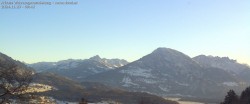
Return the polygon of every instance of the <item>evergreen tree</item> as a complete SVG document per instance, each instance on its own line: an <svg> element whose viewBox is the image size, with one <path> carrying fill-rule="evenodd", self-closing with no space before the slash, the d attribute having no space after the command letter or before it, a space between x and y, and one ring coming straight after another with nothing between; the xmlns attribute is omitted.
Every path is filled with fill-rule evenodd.
<svg viewBox="0 0 250 104"><path fill-rule="evenodd" d="M238 97L234 91L232 90L230 90L225 97L224 102L220 103L223 104L239 104L238 101Z"/></svg>
<svg viewBox="0 0 250 104"><path fill-rule="evenodd" d="M247 88L242 92L240 97L241 103L242 104L250 104L250 87Z"/></svg>

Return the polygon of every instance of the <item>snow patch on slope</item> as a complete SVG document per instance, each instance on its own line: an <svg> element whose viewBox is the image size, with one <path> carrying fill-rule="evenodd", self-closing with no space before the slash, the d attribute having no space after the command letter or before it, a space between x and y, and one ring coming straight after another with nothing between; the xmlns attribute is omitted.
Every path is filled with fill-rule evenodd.
<svg viewBox="0 0 250 104"><path fill-rule="evenodd" d="M232 87L237 86L239 85L235 82L223 82L223 86L224 85Z"/></svg>
<svg viewBox="0 0 250 104"><path fill-rule="evenodd" d="M181 86L189 86L189 84L185 83L178 82L176 81L175 83Z"/></svg>
<svg viewBox="0 0 250 104"><path fill-rule="evenodd" d="M154 77L151 73L152 69L148 69L136 68L136 69L122 70L119 72L122 73L127 74L131 76L143 77L148 78L153 78Z"/></svg>
<svg viewBox="0 0 250 104"><path fill-rule="evenodd" d="M169 92L169 89L165 87L161 86L158 87L163 91L168 92Z"/></svg>
<svg viewBox="0 0 250 104"><path fill-rule="evenodd" d="M155 84L160 82L155 80L156 79L143 78L137 78L136 81L145 82L143 83L151 84Z"/></svg>
<svg viewBox="0 0 250 104"><path fill-rule="evenodd" d="M122 81L122 83L125 83L121 86L127 87L134 86L138 86L138 84L132 82L131 78L129 77L127 77L125 76Z"/></svg>

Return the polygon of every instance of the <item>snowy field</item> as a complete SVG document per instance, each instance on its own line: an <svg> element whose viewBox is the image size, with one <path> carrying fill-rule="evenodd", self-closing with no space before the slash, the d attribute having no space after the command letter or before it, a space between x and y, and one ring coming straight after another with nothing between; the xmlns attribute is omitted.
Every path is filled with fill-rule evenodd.
<svg viewBox="0 0 250 104"><path fill-rule="evenodd" d="M179 102L180 98L164 98L168 100L176 101L180 104L206 104L204 103L199 102L185 101L180 101Z"/></svg>

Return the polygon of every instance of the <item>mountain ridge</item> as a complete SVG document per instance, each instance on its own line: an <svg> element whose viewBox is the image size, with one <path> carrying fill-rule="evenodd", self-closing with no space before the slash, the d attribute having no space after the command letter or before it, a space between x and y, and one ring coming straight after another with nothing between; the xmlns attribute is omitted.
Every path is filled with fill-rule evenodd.
<svg viewBox="0 0 250 104"><path fill-rule="evenodd" d="M235 88L240 85L240 79L235 78L234 76L224 70L217 68L211 67L213 68L208 68L204 67L194 60L194 59L183 53L169 48L158 48L149 54L116 70L109 71L90 76L85 79L87 81L99 82L105 84L123 88L132 91L147 92L155 94L162 96L173 96L206 97L211 97L211 96L207 96L212 94L217 96L212 96L214 98L224 97L222 96L228 91L224 89Z"/></svg>
<svg viewBox="0 0 250 104"><path fill-rule="evenodd" d="M109 100L120 102L124 104L136 104L142 100L148 103L144 103L146 104L150 104L154 103L163 104L178 104L177 102L164 99L160 97L153 95L145 93L135 92L128 92L123 90L115 89L111 87L96 83L88 82L80 83L66 77L61 76L53 73L46 72L43 72L39 73L34 73L33 77L32 84L43 84L47 86L45 87L49 87L46 85L52 86L52 89L48 90L44 92L34 92L34 95L38 95L47 96L51 98L49 99L54 99L64 101L79 102L82 97L83 99L83 97L89 101L96 102L107 101L111 101ZM9 65L16 64L17 62L17 66L22 68L22 67L26 65L17 61L6 55L0 53L0 70L7 70L9 66ZM29 67L25 67L23 68L28 68ZM29 69L25 69L23 70L27 70Z"/></svg>
<svg viewBox="0 0 250 104"><path fill-rule="evenodd" d="M233 89L237 92L238 91L242 91L246 86L250 84L250 70L246 70L243 68L249 68L249 66L240 64L235 60L233 60L227 57L217 57L200 55L192 58L185 54L176 50L169 48L165 48L161 47L156 49L147 55L144 56L137 60L120 67L111 66L106 63L113 63L109 59L103 58L97 55L85 60L76 60L72 59L59 61L58 63L51 63L59 66L56 68L50 68L51 72L56 73L60 75L65 76L79 82L94 82L101 83L105 85L110 85L113 87L119 88L127 90L134 92L145 92L162 96L187 97L196 97L212 99L218 99L225 96L224 95L229 89ZM240 66L236 68L229 65ZM114 64L120 64L119 62ZM227 69L229 68L233 68L235 69ZM213 95L215 96L208 96Z"/></svg>
<svg viewBox="0 0 250 104"><path fill-rule="evenodd" d="M95 56L91 57L88 59L80 60L82 59L73 59L63 60L56 62L46 62L31 64L29 66L37 70L37 72L52 72L61 75L65 76L78 81L82 81L85 77L92 75L110 70L114 70L116 68L121 67L129 63L126 60L122 59L112 59L100 58L99 54Z"/></svg>

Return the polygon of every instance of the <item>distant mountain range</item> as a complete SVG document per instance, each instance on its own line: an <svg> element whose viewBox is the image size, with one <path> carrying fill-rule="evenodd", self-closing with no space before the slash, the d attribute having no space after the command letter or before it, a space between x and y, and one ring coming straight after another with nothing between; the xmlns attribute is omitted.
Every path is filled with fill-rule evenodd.
<svg viewBox="0 0 250 104"><path fill-rule="evenodd" d="M97 55L88 59L83 60L77 59L72 59L64 60L56 62L40 62L32 64L29 64L27 65L33 68L38 72L52 72L61 75L65 76L78 81L82 81L85 77L99 73L117 68L125 65L129 63L125 60L121 59L111 59L101 58Z"/></svg>
<svg viewBox="0 0 250 104"><path fill-rule="evenodd" d="M235 89L236 91L240 91L250 84L246 82L247 78L243 79L243 78L235 76L235 73L230 73L234 70L233 72L240 72L249 71L250 69L245 65L240 64L235 61L228 59L218 58L222 60L220 66L215 66L214 64L205 62L204 61L209 57L205 56L202 59L198 57L192 58L182 53L172 49L166 48L158 48L150 54L143 57L137 60L115 70L105 72L90 76L84 79L87 81L98 82L108 85L110 85L126 89L130 91L134 91L147 92L163 96L168 96L191 97L198 97L216 99L221 99L226 93L230 89ZM223 67L223 62L227 66L226 64L231 65L230 68L235 67L235 69L228 69L228 67ZM244 69L237 69L238 67L242 67L245 66ZM228 61L232 61L232 64L228 63ZM206 64L206 65L202 64L203 61Z"/></svg>
<svg viewBox="0 0 250 104"><path fill-rule="evenodd" d="M250 68L246 65L237 63L237 61L235 60L230 59L227 57L217 57L219 56L215 57L211 56L200 55L193 58L193 60L194 60L204 67L213 67L222 69L232 74L238 74Z"/></svg>
<svg viewBox="0 0 250 104"><path fill-rule="evenodd" d="M217 57L201 55L199 56L197 56L192 59L199 63L203 67L208 68L210 67L222 69L237 78L243 80L243 83L245 83L245 82L249 84L250 82L250 67L246 64L241 64L239 63L235 60L230 59L227 57L218 57L217 55Z"/></svg>
<svg viewBox="0 0 250 104"><path fill-rule="evenodd" d="M146 93L136 92L129 92L121 89L108 86L99 83L93 82L82 82L80 83L72 80L66 77L61 76L53 73L47 72L40 72L42 73L38 73L34 74L34 78L32 82L32 83L36 83L48 85L53 87L53 89L49 91L43 92L39 92L35 93L35 95L39 95L48 96L58 100L65 101L75 102L79 102L81 98L85 98L86 99L90 102L110 101L114 101L119 102L123 104L137 104L142 101L146 103L143 104L150 104L154 103L159 104L178 104L177 102L164 99L160 97ZM8 67L14 64L21 70L33 70L33 69L18 61L14 60L10 57L4 54L0 53L0 70L8 70ZM114 65L118 63L109 60L108 62L113 63ZM92 57L94 58L90 58L90 60L97 60L95 59L99 57ZM109 59L100 59L99 61L103 60L104 61ZM120 66L123 63L119 63Z"/></svg>
<svg viewBox="0 0 250 104"><path fill-rule="evenodd" d="M82 60L72 59L55 62L41 62L27 65L37 70L38 74L53 73L66 77L75 81L74 83L82 84L84 83L88 85L83 88L93 89L92 85L97 85L96 88L103 90L100 91L105 91L105 85L109 88L122 90L121 89L133 92L145 92L165 97L171 97L215 99L221 101L229 89L233 89L237 92L241 92L245 88L250 85L250 69L248 65L238 63L238 62L227 57L210 56L200 55L192 58L185 54L176 50L168 48L158 48L151 53L133 62L129 63L123 59L111 59L101 58L97 55L88 59ZM92 87L89 88L88 84Z"/></svg>

